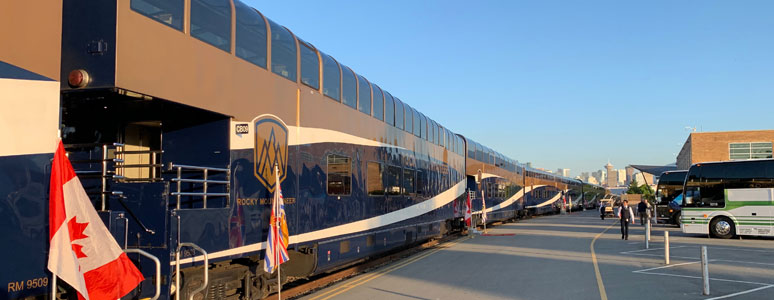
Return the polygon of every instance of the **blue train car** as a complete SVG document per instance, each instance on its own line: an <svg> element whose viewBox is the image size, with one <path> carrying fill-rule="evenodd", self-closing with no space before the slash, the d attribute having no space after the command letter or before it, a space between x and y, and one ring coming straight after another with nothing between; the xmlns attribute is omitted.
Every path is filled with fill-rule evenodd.
<svg viewBox="0 0 774 300"><path fill-rule="evenodd" d="M81 79L62 83L62 138L96 207L109 216L106 221L118 240L127 248L144 250L161 259L163 276L162 299L195 294L219 300L248 294L256 300L272 292L278 277L263 271L263 257L272 195L280 185L284 196L290 234L290 261L282 265L283 282L331 271L383 253L443 235L454 228L455 200L461 199L466 187L463 139L295 35L239 1L191 1L190 8L182 1L133 0L129 1L64 1L62 77ZM134 297L146 297L154 291L150 278L135 291ZM151 277L152 262L138 257L136 261L146 276ZM280 181L275 183L274 166L279 166ZM210 280L202 291L204 272Z"/></svg>
<svg viewBox="0 0 774 300"><path fill-rule="evenodd" d="M476 223L481 223L481 215L483 211L483 201L486 201L486 216L487 223L515 219L524 215L525 192L524 177L524 168L518 162L474 141L466 137L467 152L466 163L466 174L468 178L468 187L471 192L471 196Z"/></svg>
<svg viewBox="0 0 774 300"><path fill-rule="evenodd" d="M46 270L48 246L48 192L51 162L57 144L60 102L59 93L59 47L61 32L61 2L34 3L26 1L2 1L0 5L3 16L0 20L0 27L4 28L0 50L0 122L0 203L0 242L5 246L0 249L2 268L0 272L0 299L16 299L48 293L50 276Z"/></svg>
<svg viewBox="0 0 774 300"><path fill-rule="evenodd" d="M135 254L129 255L147 278L126 298L145 299L161 289L160 299L199 297L211 299L263 298L274 291L277 281L287 282L328 272L461 229L466 191L473 195L473 210L480 216L485 198L488 221L503 221L555 209L558 197L578 194L568 180L522 166L516 161L456 134L239 0L131 0L125 1L67 0L44 6L13 1L0 3L0 9L18 12L18 20L0 20L5 29L26 22L31 13L46 19L14 33L11 47L0 49L0 98L4 100L1 116L0 139L13 142L0 145L0 192L3 241L17 247L3 249L3 264L18 272L2 272L0 278L9 285L0 298L42 297L52 291L45 266L48 248L48 186L50 162L58 137L62 139L81 182L112 234L123 248L143 250L161 261L161 287L156 287L155 261ZM289 261L282 265L282 278L262 271L271 200L278 187L282 189L290 234ZM62 283L55 289L60 299L74 297L72 290ZM279 166L279 182L275 181L274 166ZM29 44L30 36L40 40Z"/></svg>

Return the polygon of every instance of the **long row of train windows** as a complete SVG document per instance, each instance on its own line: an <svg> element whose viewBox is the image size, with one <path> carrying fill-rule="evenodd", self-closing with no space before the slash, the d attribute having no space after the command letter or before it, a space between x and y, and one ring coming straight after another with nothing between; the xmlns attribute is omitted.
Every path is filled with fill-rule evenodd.
<svg viewBox="0 0 774 300"><path fill-rule="evenodd" d="M428 189L432 186L442 186L450 184L450 177L445 174L429 174L419 170L370 161L366 163L366 191L369 196L398 195L429 195ZM350 157L330 153L327 157L327 194L336 196L351 195L352 191L352 161Z"/></svg>
<svg viewBox="0 0 774 300"><path fill-rule="evenodd" d="M300 82L321 92L327 97L435 144L446 148L460 155L464 155L464 143L462 139L424 115L382 89L378 85L369 83L363 76L355 74L349 67L340 64L330 56L323 53L305 41L298 39L298 48L294 35L284 27L264 17L256 10L237 0L233 0L236 18L235 47L234 51L236 56L264 69L268 68L274 73L295 82L298 81L298 63L300 59ZM191 0L190 33L193 37L227 52L231 52L231 0ZM184 21L184 0L131 0L131 9L177 30L183 31ZM271 62L268 58L268 47L271 47Z"/></svg>
<svg viewBox="0 0 774 300"><path fill-rule="evenodd" d="M497 183L487 182L485 187L484 188L485 193L485 197L504 198L508 196L507 190L507 186L506 185L501 183Z"/></svg>
<svg viewBox="0 0 774 300"><path fill-rule="evenodd" d="M469 158L477 160L486 163L494 165L514 173L520 174L521 172L517 162L505 156L471 140L468 140L468 146L467 150Z"/></svg>

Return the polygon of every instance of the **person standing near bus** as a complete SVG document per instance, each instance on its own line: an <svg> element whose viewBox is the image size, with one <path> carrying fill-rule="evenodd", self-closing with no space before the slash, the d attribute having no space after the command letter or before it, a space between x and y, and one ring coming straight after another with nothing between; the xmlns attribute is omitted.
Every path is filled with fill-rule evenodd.
<svg viewBox="0 0 774 300"><path fill-rule="evenodd" d="M624 200L623 205L619 208L618 213L618 217L621 223L621 231L623 240L628 240L628 236L629 222L634 223L634 213L632 209L628 204L628 200Z"/></svg>
<svg viewBox="0 0 774 300"><path fill-rule="evenodd" d="M640 203L638 204L637 211L639 215L641 221L641 225L645 227L645 223L647 216L647 214L648 206L645 198L642 198Z"/></svg>
<svg viewBox="0 0 774 300"><path fill-rule="evenodd" d="M605 202L602 202L599 209L600 213L601 220L604 220L605 218L605 211L606 207L605 206Z"/></svg>

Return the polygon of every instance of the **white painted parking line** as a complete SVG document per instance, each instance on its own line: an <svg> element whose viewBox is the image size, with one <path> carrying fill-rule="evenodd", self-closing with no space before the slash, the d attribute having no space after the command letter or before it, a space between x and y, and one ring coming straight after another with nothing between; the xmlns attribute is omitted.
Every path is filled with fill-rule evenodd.
<svg viewBox="0 0 774 300"><path fill-rule="evenodd" d="M740 263L745 264L764 265L770 266L774 266L774 263L767 263L755 262L745 261L731 260L719 259L715 259L715 261L724 262Z"/></svg>
<svg viewBox="0 0 774 300"><path fill-rule="evenodd" d="M662 254L656 254L638 253L627 253L625 254L640 256L660 257L662 258L665 256ZM691 260L700 259L697 257L688 257L680 256L670 255L671 258L675 258L682 259Z"/></svg>
<svg viewBox="0 0 774 300"><path fill-rule="evenodd" d="M675 277L687 278L696 279L703 279L699 276L694 276L674 274L654 272L631 271L634 273L652 275L668 276ZM746 281L732 280L728 279L714 278L710 278L710 280L727 282L748 284L768 286L773 284L770 283L766 283Z"/></svg>
<svg viewBox="0 0 774 300"><path fill-rule="evenodd" d="M663 248L653 248L636 250L620 252L622 254L626 254L642 252L659 250L663 250L665 248L661 247ZM685 248L689 246L672 246L674 247L670 247L670 249Z"/></svg>
<svg viewBox="0 0 774 300"><path fill-rule="evenodd" d="M671 265L657 267L639 270L634 271L632 272L639 273L647 272L649 271L663 269L680 266L686 265L693 264L701 263L701 261L692 261L694 262L689 262L677 264L669 264Z"/></svg>
<svg viewBox="0 0 774 300"><path fill-rule="evenodd" d="M713 298L705 299L708 300L712 300L723 299L737 296L750 293L769 288L774 287L774 285L767 285L769 286L764 286L748 290L735 293Z"/></svg>
<svg viewBox="0 0 774 300"><path fill-rule="evenodd" d="M767 253L774 254L774 251L766 250L751 249L733 248L723 247L719 247L708 245L708 249L714 249L736 251L756 252L761 253Z"/></svg>

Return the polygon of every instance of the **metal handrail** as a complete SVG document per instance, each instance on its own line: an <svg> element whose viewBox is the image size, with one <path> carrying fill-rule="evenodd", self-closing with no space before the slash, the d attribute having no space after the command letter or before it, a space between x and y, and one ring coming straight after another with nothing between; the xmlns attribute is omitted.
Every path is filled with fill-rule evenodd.
<svg viewBox="0 0 774 300"><path fill-rule="evenodd" d="M229 193L214 193L194 192L172 192L171 195L174 196L209 196L224 197L229 195Z"/></svg>
<svg viewBox="0 0 774 300"><path fill-rule="evenodd" d="M203 202L202 207L207 209L207 203L208 197L226 197L228 203L230 196L229 190L230 186L230 169L226 168L220 168L197 166L173 164L169 164L169 169L176 169L176 177L169 180L177 183L177 188L175 192L171 192L169 195L176 196L177 200L176 209L181 209L181 196L191 196L202 197ZM182 183L202 183L202 192L182 192ZM192 179L182 178L183 172L189 170L202 171L202 179ZM208 184L223 184L226 188L226 193L208 193ZM211 171L216 172L225 172L226 180L208 180Z"/></svg>
<svg viewBox="0 0 774 300"><path fill-rule="evenodd" d="M226 168L221 168L207 167L199 166L185 165L173 164L172 163L171 168L181 168L185 169L202 170L219 171L223 172L227 172L230 170Z"/></svg>
<svg viewBox="0 0 774 300"><path fill-rule="evenodd" d="M149 163L145 164L140 163L136 164L127 164L122 160L116 167L117 170L123 171L127 169L142 169L147 168L149 172L149 178L142 178L144 182L145 180L156 181L162 178L158 177L161 172L161 168L164 166L160 160L160 155L165 152L162 150L126 150L122 148L114 152L114 154L123 158L127 155L138 155L147 154L149 159ZM140 178L132 178L135 179L142 179Z"/></svg>
<svg viewBox="0 0 774 300"><path fill-rule="evenodd" d="M107 196L109 193L107 190L107 180L109 176L108 167L108 163L109 161L122 163L124 160L116 158L110 159L108 157L108 152L107 154L108 145L103 143L102 148L102 155L101 190L101 196L100 194L101 202L101 210L104 211L106 210L106 204ZM124 147L124 144L117 143L113 143L112 146L119 148Z"/></svg>
<svg viewBox="0 0 774 300"><path fill-rule="evenodd" d="M204 249L193 243L187 242L185 243L180 243L175 254L176 264L175 293L175 299L179 300L181 292L180 287L180 252L183 247L190 247L195 249L199 251L203 254L204 260L204 274L202 286L191 292L189 296L189 300L194 300L194 295L206 289L208 284L208 254Z"/></svg>
<svg viewBox="0 0 774 300"><path fill-rule="evenodd" d="M228 182L229 181L221 180L216 180L196 179L186 179L176 178L172 178L170 181L176 182L181 181L179 182L199 183L210 183L223 184L227 184Z"/></svg>
<svg viewBox="0 0 774 300"><path fill-rule="evenodd" d="M156 274L155 279L155 295L149 300L155 300L160 297L161 287L161 270L160 266L161 266L160 260L156 257L140 249L124 249L123 251L126 253L134 253L139 254L148 258L154 261L155 265L155 270Z"/></svg>

